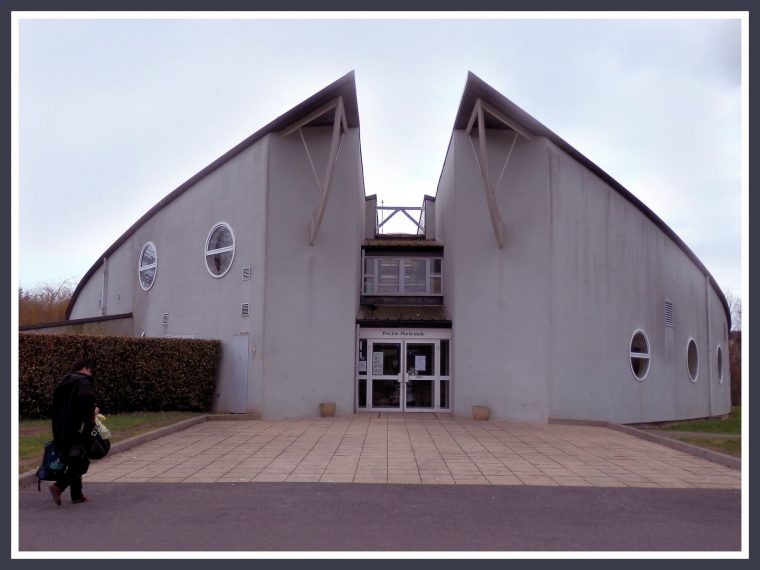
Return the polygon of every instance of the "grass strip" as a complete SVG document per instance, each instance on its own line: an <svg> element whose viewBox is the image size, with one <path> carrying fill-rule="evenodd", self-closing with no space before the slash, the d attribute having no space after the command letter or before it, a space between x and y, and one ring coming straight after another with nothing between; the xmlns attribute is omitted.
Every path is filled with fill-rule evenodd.
<svg viewBox="0 0 760 570"><path fill-rule="evenodd" d="M729 417L724 419L708 419L692 421L674 422L658 429L665 431L700 432L709 433L741 434L741 406L733 406Z"/></svg>
<svg viewBox="0 0 760 570"><path fill-rule="evenodd" d="M112 432L111 442L114 443L197 416L206 414L194 412L137 412L131 413L108 415L104 423ZM41 460L44 445L53 438L50 419L42 420L20 420L19 425L19 469L20 473L36 468Z"/></svg>
<svg viewBox="0 0 760 570"><path fill-rule="evenodd" d="M739 458L741 457L741 440L727 439L703 439L688 437L678 437L677 439L686 443L699 446L708 449L719 452Z"/></svg>

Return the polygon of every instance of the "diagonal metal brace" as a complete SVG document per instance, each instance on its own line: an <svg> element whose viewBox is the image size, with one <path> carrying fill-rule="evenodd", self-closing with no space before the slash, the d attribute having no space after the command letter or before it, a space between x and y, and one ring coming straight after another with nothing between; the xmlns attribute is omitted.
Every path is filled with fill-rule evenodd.
<svg viewBox="0 0 760 570"><path fill-rule="evenodd" d="M310 230L309 235L310 245L313 245L321 224L332 184L333 173L343 136L347 129L347 122L343 100L340 95L330 102L314 111L287 129L280 133L283 138L302 128L319 117L335 109L331 144L324 176L321 181L317 175L317 183L321 192L319 201L310 221ZM306 149L307 156L316 175L313 163L303 135L302 140Z"/></svg>
<svg viewBox="0 0 760 570"><path fill-rule="evenodd" d="M503 224L495 197L495 187L491 179L488 161L485 122L484 118L486 113L503 123L515 132L515 138L509 151L499 179L499 184L510 157L518 135L522 136L528 140L534 140L531 135L495 108L478 98L467 126L466 131L468 139L476 121L478 125L479 157L473 144L473 150L484 181L486 200L495 238L499 249L503 248L504 242L503 232L504 232Z"/></svg>

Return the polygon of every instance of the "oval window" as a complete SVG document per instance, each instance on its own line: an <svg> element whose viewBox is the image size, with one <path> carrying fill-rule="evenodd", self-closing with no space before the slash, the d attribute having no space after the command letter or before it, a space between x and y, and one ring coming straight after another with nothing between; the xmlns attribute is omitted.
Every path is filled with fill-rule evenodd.
<svg viewBox="0 0 760 570"><path fill-rule="evenodd" d="M642 330L636 330L632 337L630 345L630 363L632 372L637 380L643 381L648 372L650 363L650 353L648 340L645 334Z"/></svg>
<svg viewBox="0 0 760 570"><path fill-rule="evenodd" d="M690 379L693 383L697 381L699 369L699 359L697 347L694 339L690 339L687 348L687 366Z"/></svg>
<svg viewBox="0 0 760 570"><path fill-rule="evenodd" d="M717 357L718 375L719 383L723 384L723 363L722 350L719 345L717 348Z"/></svg>
<svg viewBox="0 0 760 570"><path fill-rule="evenodd" d="M208 270L211 275L217 278L224 276L230 268L234 259L235 245L233 232L228 224L224 223L219 223L213 227L208 236L206 244L205 257L206 265Z"/></svg>
<svg viewBox="0 0 760 570"><path fill-rule="evenodd" d="M139 258L138 271L141 288L146 291L151 288L155 280L157 269L157 254L155 246L152 242L148 242L143 247Z"/></svg>

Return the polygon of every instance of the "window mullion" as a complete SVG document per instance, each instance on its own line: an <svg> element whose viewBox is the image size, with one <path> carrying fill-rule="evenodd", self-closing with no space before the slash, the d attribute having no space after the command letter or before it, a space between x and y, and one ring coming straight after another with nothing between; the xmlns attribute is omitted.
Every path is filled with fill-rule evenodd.
<svg viewBox="0 0 760 570"><path fill-rule="evenodd" d="M228 252L233 250L235 246L228 246L228 247L217 249L211 250L207 250L206 256L213 255Z"/></svg>

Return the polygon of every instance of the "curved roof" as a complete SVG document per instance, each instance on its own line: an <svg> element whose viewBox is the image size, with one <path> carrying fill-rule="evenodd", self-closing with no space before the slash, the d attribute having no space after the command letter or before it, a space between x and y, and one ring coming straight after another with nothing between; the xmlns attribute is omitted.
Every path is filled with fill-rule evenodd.
<svg viewBox="0 0 760 570"><path fill-rule="evenodd" d="M359 117L355 81L355 72L351 71L260 129L204 168L167 195L141 217L114 242L99 258L80 280L66 309L65 319L70 320L71 311L82 289L101 264L101 260L108 257L144 224L158 212L199 181L223 165L269 133L276 132L303 118L340 95L343 99L347 124L349 128L359 128ZM311 125L333 124L329 113L310 123Z"/></svg>
<svg viewBox="0 0 760 570"><path fill-rule="evenodd" d="M711 274L690 248L685 243L669 226L638 198L608 174L564 140L477 76L469 71L467 80L454 125L455 130L466 129L477 99L481 99L489 104L505 115L519 127L536 136L545 137L595 174L635 206L660 229L680 248L708 279L719 298L725 311L728 323L731 322L729 306L724 294ZM499 123L487 124L488 128L508 128Z"/></svg>

